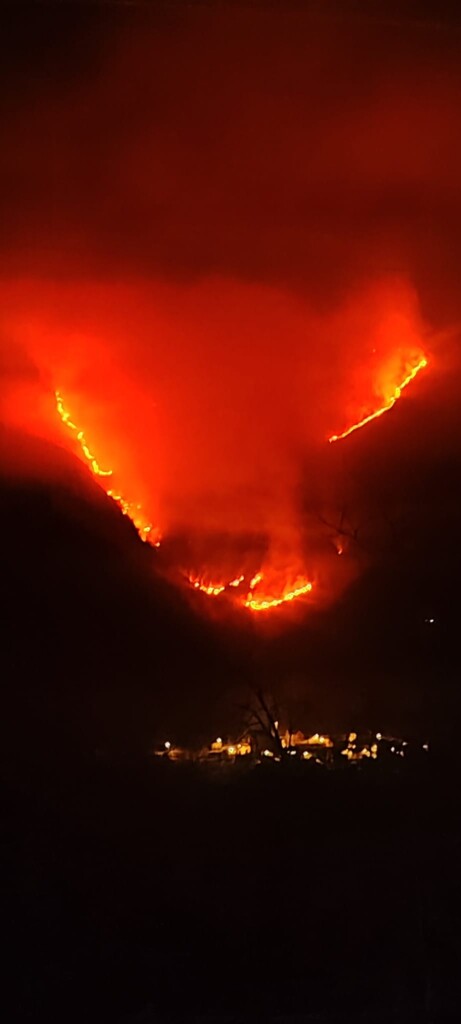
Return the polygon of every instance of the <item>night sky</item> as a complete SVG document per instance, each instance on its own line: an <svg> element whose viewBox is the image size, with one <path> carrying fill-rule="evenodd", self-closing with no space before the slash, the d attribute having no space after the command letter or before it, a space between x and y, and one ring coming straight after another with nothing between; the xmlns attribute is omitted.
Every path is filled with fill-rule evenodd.
<svg viewBox="0 0 461 1024"><path fill-rule="evenodd" d="M167 733L191 743L237 725L239 693L256 677L294 707L301 727L327 730L360 726L443 737L459 711L460 431L461 89L461 29L458 14L433 4L273 4L5 4L1 12L0 321L2 404L2 467L8 639L4 657L13 708L27 709L30 745L37 727L90 747L139 746ZM186 568L212 579L255 571L261 563L276 577L313 579L312 597L257 622L243 609L190 592L181 575ZM146 546L95 482L55 412L54 389L60 389L102 463L113 467L116 484L142 505L165 539L158 552ZM373 410L422 354L429 363L388 414L335 445L327 439Z"/></svg>

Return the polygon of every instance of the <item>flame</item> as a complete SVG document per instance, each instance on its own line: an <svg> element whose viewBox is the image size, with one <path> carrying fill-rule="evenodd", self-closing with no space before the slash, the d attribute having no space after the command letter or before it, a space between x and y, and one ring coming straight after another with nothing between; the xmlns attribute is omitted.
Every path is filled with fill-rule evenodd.
<svg viewBox="0 0 461 1024"><path fill-rule="evenodd" d="M292 601L311 592L314 584L302 576L295 581L295 585L292 589L288 589L289 583L280 596L276 597L268 596L254 596L254 587L243 602L245 607L253 611L264 611L278 607L284 603ZM262 574L259 574L259 583L263 578Z"/></svg>
<svg viewBox="0 0 461 1024"><path fill-rule="evenodd" d="M160 532L148 519L145 515L140 504L128 501L122 494L108 488L101 482L106 494L116 503L124 515L130 519L135 527L142 541L148 542L157 548L160 544ZM60 390L55 390L55 398L57 411L63 424L74 433L84 458L88 463L93 474L99 478L107 478L113 475L113 469L103 470L89 446L84 433L72 420L70 413L65 406Z"/></svg>
<svg viewBox="0 0 461 1024"><path fill-rule="evenodd" d="M263 571L258 571L253 575L248 584L245 596L233 595L234 602L253 612L268 611L307 595L313 590L313 584L306 576L301 575L286 581L280 587L280 580L276 584L268 582ZM146 518L141 505L128 501L122 493L106 487L101 483L106 493L132 521L141 539L158 547L160 543L160 533ZM404 390L427 365L428 361L424 355L409 371L402 381L394 388L385 404L375 411L339 434L335 434L328 438L329 443L343 439L391 409L401 396ZM113 475L113 469L103 469L89 446L84 433L72 420L69 412L65 407L61 393L56 390L55 395L57 411L63 423L75 436L83 456L96 477L105 478ZM230 580L212 580L203 575L197 575L187 572L183 574L193 588L210 597L218 597L226 591L236 591L246 579L242 573ZM343 554L344 546L340 540L336 546L338 555Z"/></svg>
<svg viewBox="0 0 461 1024"><path fill-rule="evenodd" d="M228 582L210 582L212 581L207 582L203 576L195 576L190 573L185 573L186 578L193 587L194 589L199 590L209 596L217 596L228 588L237 588L244 580L244 576L241 575Z"/></svg>
<svg viewBox="0 0 461 1024"><path fill-rule="evenodd" d="M244 581L244 577L245 576L241 575L240 576L230 581L228 585L230 587L237 587L241 584L240 583Z"/></svg>
<svg viewBox="0 0 461 1024"><path fill-rule="evenodd" d="M427 358L423 356L407 375L399 385L395 387L390 397L386 403L374 412L353 425L341 433L330 436L327 440L331 443L345 438L355 431L363 427L373 420L378 418L391 409L401 396L403 391L414 379L421 370L426 367L428 362Z"/></svg>
<svg viewBox="0 0 461 1024"><path fill-rule="evenodd" d="M263 572L258 572L253 576L248 585L248 594L237 602L252 611L266 611L278 607L283 604L294 600L311 592L313 585L306 577L298 577L292 586L286 583L281 592L273 594L272 587L259 595L253 593L264 578ZM207 581L205 577L186 573L186 578L193 588L200 591L208 596L216 597L230 588L237 588L244 580L243 574L228 582L222 581Z"/></svg>
<svg viewBox="0 0 461 1024"><path fill-rule="evenodd" d="M253 611L264 611L275 608L285 603L307 594L312 590L312 583L303 577L296 578L293 588L288 583L277 596L269 590L260 596L254 592L264 579L264 575L260 570L249 580L247 597L237 599L239 604ZM160 543L160 533L148 520L143 512L141 504L128 501L122 493L108 487L100 480L105 493L116 503L124 515L128 516L133 523L141 539L158 547ZM75 436L81 451L93 474L99 478L112 477L113 469L103 470L89 446L84 433L72 420L70 413L65 405L60 391L55 391L56 408L62 422ZM228 581L214 581L189 573L184 573L186 578L193 588L211 597L216 597L228 590L236 591L246 579L242 573Z"/></svg>
<svg viewBox="0 0 461 1024"><path fill-rule="evenodd" d="M66 409L60 392L56 389L55 397L58 414L67 428L75 432L78 443L85 458L89 463L94 475L104 477L112 476L113 472L112 469L106 470L102 469L93 453L90 450L83 431L74 424L70 417L70 413Z"/></svg>
<svg viewBox="0 0 461 1024"><path fill-rule="evenodd" d="M153 526L151 522L146 518L140 504L127 501L122 494L116 493L111 490L107 490L106 493L119 507L124 515L128 516L135 527L142 541L148 542L156 547L160 546L161 535L159 529Z"/></svg>
<svg viewBox="0 0 461 1024"><path fill-rule="evenodd" d="M217 596L223 592L226 588L226 583L205 583L202 577L195 577L190 574L186 574L186 577L194 589L199 590L209 596Z"/></svg>

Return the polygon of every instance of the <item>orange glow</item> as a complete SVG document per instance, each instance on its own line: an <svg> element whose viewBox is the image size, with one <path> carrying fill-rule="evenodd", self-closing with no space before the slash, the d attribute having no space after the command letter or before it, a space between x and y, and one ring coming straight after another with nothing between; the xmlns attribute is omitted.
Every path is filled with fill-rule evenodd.
<svg viewBox="0 0 461 1024"><path fill-rule="evenodd" d="M385 404L370 414L351 426L341 433L332 435L328 439L330 443L346 438L353 432L365 426L373 420L378 418L391 409L401 396L403 391L414 379L421 370L427 366L427 358L423 356L409 372L400 384L393 389Z"/></svg>
<svg viewBox="0 0 461 1024"><path fill-rule="evenodd" d="M282 572L273 572L271 565L256 572L246 584L243 572L231 578L210 577L206 571L200 574L184 573L191 587L210 597L218 597L225 592L234 604L254 612L266 612L306 597L313 590L313 583L303 572L297 573L284 569L282 564ZM160 533L146 517L141 504L129 501L120 489L110 488L105 484L105 478L113 476L113 470L101 466L88 442L84 432L72 419L60 392L56 390L55 395L57 411L64 426L73 434L83 458L107 494L133 523L141 539L159 547ZM387 386L387 400L380 408L351 426L340 434L331 435L330 442L342 439L390 410L420 371L427 366L428 360L424 355L410 366L407 361L406 374L397 386ZM336 549L339 555L343 554L344 548L342 540L338 539ZM386 388L382 391L386 399Z"/></svg>
<svg viewBox="0 0 461 1024"><path fill-rule="evenodd" d="M100 481L105 492L118 506L124 515L130 519L135 527L142 541L148 542L157 548L160 544L160 531L152 525L145 515L140 504L129 501L120 493L108 488ZM99 478L107 478L113 475L113 469L103 470L89 447L84 432L72 420L69 412L65 406L60 391L55 390L56 407L61 420L66 427L73 432L83 455L93 474Z"/></svg>
<svg viewBox="0 0 461 1024"><path fill-rule="evenodd" d="M329 736L323 735L316 733L309 737L306 742L311 745L319 745L327 747L333 747L333 742Z"/></svg>

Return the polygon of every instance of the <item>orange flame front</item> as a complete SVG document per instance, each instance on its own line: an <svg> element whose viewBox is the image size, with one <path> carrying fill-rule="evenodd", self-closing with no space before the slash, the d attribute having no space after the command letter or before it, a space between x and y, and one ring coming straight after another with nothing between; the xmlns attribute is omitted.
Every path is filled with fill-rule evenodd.
<svg viewBox="0 0 461 1024"><path fill-rule="evenodd" d="M193 588L200 591L208 596L217 596L223 592L229 584L213 582L208 583L201 577L196 577L186 573L186 577L191 584Z"/></svg>
<svg viewBox="0 0 461 1024"><path fill-rule="evenodd" d="M259 595L255 590L263 580L265 575L260 571L253 576L248 585L248 592L244 598L239 599L238 603L253 611L265 611L292 601L311 592L313 584L304 577L297 577L293 584L285 584L281 592L274 596L273 587L269 587ZM205 577L186 574L187 579L194 589L198 590L208 596L216 597L231 588L237 588L244 580L243 574L228 582L220 581L207 581Z"/></svg>
<svg viewBox="0 0 461 1024"><path fill-rule="evenodd" d="M55 395L57 410L62 421L66 427L75 433L77 441L85 458L89 462L92 471L95 475L103 477L112 476L112 469L107 470L103 470L90 450L83 431L72 421L69 411L65 407L60 392L56 389Z"/></svg>
<svg viewBox="0 0 461 1024"><path fill-rule="evenodd" d="M328 438L329 442L334 442L345 438L355 431L360 429L365 426L373 420L378 418L391 409L401 396L402 392L414 379L421 370L427 366L427 359L423 356L415 366L410 371L400 384L395 387L388 401L374 412L357 422L339 434L334 434Z"/></svg>
<svg viewBox="0 0 461 1024"><path fill-rule="evenodd" d="M281 580L278 574L273 574L270 569L266 571L256 571L244 588L245 578L242 573L231 579L211 579L205 575L183 574L193 588L209 597L218 597L226 592L234 603L253 612L267 611L307 596L313 590L313 584L305 575L287 576ZM102 479L113 475L112 469L103 469L89 446L84 433L72 420L69 412L65 406L60 392L56 390L55 395L57 411L64 425L73 433L82 453L92 472L98 478L106 493L132 521L141 539L159 547L160 533L147 519L140 505L127 500L122 493L106 487ZM426 356L421 356L398 385L392 388L385 403L376 410L338 434L334 434L328 438L330 443L343 439L381 416L395 405L402 393L428 363ZM342 544L337 545L338 554L344 553Z"/></svg>
<svg viewBox="0 0 461 1024"><path fill-rule="evenodd" d="M264 611L278 607L283 604L289 602L306 595L312 591L313 584L304 577L298 577L294 582L294 586L287 584L281 594L277 597L266 595L258 596L255 592L255 588L264 578L263 574L258 574L258 578L256 585L251 589L244 602L244 606L255 612L260 611Z"/></svg>
<svg viewBox="0 0 461 1024"><path fill-rule="evenodd" d="M122 494L107 488L102 482L101 485L105 492L118 506L121 510L133 523L142 541L148 542L157 548L160 544L161 533L148 519L145 515L140 504L128 501ZM99 478L107 478L113 475L113 469L103 469L90 449L84 433L72 420L70 413L65 406L60 391L55 391L56 408L63 424L74 434L81 451L93 474Z"/></svg>
<svg viewBox="0 0 461 1024"><path fill-rule="evenodd" d="M229 588L237 588L244 580L244 575L241 575L227 582L213 582L207 579L203 576L196 576L190 573L186 573L185 576L193 588L200 591L208 596L217 596Z"/></svg>

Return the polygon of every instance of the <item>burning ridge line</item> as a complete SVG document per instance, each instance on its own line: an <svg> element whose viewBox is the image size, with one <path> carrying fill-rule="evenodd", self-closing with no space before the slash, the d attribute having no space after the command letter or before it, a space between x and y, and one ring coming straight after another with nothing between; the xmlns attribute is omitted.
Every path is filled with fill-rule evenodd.
<svg viewBox="0 0 461 1024"><path fill-rule="evenodd" d="M108 488L103 481L114 474L112 469L103 469L90 448L84 433L72 420L70 414L65 405L60 391L55 390L55 398L57 411L63 424L74 434L83 456L95 476L99 478L105 492L132 521L141 539L156 547L160 546L160 532L144 516L141 505L129 501L120 493ZM291 602L310 593L314 585L304 577L299 577L291 590L284 589L279 597L264 596L264 586L258 594L258 588L265 577L261 571L252 576L245 597L235 596L237 603L254 612L266 611ZM428 363L427 358L423 355L399 385L395 387L389 400L377 410L338 434L334 434L328 438L329 443L342 440L393 408L403 392ZM244 581L244 576L240 575L229 581L213 581L188 573L183 574L193 588L209 596L217 597L231 588L235 591Z"/></svg>
<svg viewBox="0 0 461 1024"><path fill-rule="evenodd" d="M107 495L133 523L142 541L147 542L156 547L160 546L160 531L152 525L143 513L141 504L128 501L122 494L108 488L100 479L100 483ZM63 424L73 433L82 453L92 472L98 478L107 478L113 476L113 469L102 469L102 468L89 446L83 430L82 430L72 421L70 413L65 405L60 391L56 389L55 394L56 409Z"/></svg>
<svg viewBox="0 0 461 1024"><path fill-rule="evenodd" d="M248 585L248 591L245 597L237 602L253 612L266 611L292 601L311 592L313 585L310 581L301 578L296 581L298 585L291 590L283 592L280 597L275 598L258 596L255 590L264 578L263 572L258 572L253 576ZM243 574L228 582L205 582L205 578L186 573L186 578L193 588L200 591L206 595L216 597L230 588L238 588L244 581Z"/></svg>
<svg viewBox="0 0 461 1024"><path fill-rule="evenodd" d="M388 402L373 413L367 416L341 433L332 435L328 438L329 444L345 438L355 431L360 429L375 419L379 418L386 412L393 408L393 407L401 396L402 391L410 384L421 370L426 367L428 362L426 357L422 357L400 384L394 390Z"/></svg>

